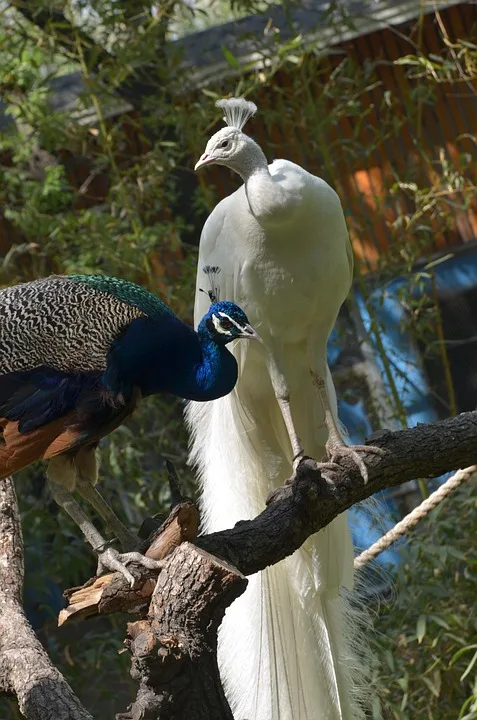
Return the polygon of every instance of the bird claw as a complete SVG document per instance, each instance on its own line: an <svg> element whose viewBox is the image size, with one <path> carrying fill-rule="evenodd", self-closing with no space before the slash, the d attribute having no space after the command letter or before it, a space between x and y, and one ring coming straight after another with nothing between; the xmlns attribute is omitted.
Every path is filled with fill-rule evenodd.
<svg viewBox="0 0 477 720"><path fill-rule="evenodd" d="M326 471L330 472L335 473L341 472L342 468L339 464L331 460L331 461L316 462L316 469L321 472L322 471Z"/></svg>
<svg viewBox="0 0 477 720"><path fill-rule="evenodd" d="M293 459L292 468L293 466L293 474L285 481L284 485L273 489L268 495L266 499L266 505L280 501L290 497L290 486L294 484L297 478L297 472L301 463L312 460L313 459L306 455L302 449ZM326 464L331 466L331 463Z"/></svg>
<svg viewBox="0 0 477 720"><path fill-rule="evenodd" d="M120 572L132 588L135 584L135 579L125 565L130 562L136 562L150 570L161 569L164 564L135 551L124 553L120 553L113 548L109 547L107 549L99 553L98 558L97 576L100 576L106 570L114 572Z"/></svg>
<svg viewBox="0 0 477 720"><path fill-rule="evenodd" d="M367 468L360 454L377 455L381 457L385 455L385 450L376 446L369 445L359 445L347 446L344 443L327 449L332 465L336 465L336 460L347 457L354 461L358 468L365 484L367 484L369 478ZM327 465L330 463L323 463L323 465Z"/></svg>

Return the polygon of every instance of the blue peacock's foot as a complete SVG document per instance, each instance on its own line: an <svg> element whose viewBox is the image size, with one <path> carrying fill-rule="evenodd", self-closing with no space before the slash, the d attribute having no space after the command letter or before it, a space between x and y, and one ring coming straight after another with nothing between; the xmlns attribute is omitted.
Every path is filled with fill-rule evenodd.
<svg viewBox="0 0 477 720"><path fill-rule="evenodd" d="M120 553L112 547L107 547L106 549L99 552L98 556L97 577L107 571L118 572L122 574L132 588L134 587L135 579L125 565L130 562L135 562L151 570L162 569L163 563L148 557L136 551L124 553Z"/></svg>

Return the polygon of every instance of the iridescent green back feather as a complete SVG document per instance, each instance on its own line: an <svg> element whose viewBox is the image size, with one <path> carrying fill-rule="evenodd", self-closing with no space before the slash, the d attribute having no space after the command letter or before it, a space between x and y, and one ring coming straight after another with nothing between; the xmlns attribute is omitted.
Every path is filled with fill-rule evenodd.
<svg viewBox="0 0 477 720"><path fill-rule="evenodd" d="M75 281L87 284L94 290L107 293L113 295L122 301L136 307L149 317L157 316L166 313L174 315L171 309L157 297L153 294L145 289L129 281L113 277L98 275L88 275L74 274L68 276L69 279Z"/></svg>

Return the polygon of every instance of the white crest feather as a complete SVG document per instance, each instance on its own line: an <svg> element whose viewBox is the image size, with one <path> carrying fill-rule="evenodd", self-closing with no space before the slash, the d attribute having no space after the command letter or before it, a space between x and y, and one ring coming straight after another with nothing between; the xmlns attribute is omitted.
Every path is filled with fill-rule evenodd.
<svg viewBox="0 0 477 720"><path fill-rule="evenodd" d="M257 107L254 103L243 98L229 98L216 101L216 107L220 108L224 113L223 119L228 126L241 130L249 119L256 113Z"/></svg>

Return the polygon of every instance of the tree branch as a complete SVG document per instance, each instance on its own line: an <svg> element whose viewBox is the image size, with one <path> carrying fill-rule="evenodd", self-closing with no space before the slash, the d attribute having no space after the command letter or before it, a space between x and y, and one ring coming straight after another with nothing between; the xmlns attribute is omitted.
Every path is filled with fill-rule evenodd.
<svg viewBox="0 0 477 720"><path fill-rule="evenodd" d="M117 716L117 720L138 720L144 717L160 717L164 720L184 720L208 718L232 718L219 685L215 653L218 622L213 622L215 607L220 607L220 617L230 601L219 581L215 585L215 593L210 594L211 578L218 568L229 568L228 579L238 596L243 589L240 585L241 574L234 571L233 565L244 574L252 574L292 554L312 534L327 525L339 514L377 491L415 478L435 476L455 468L471 465L477 458L477 413L473 412L435 424L396 432L383 431L373 436L372 442L387 451L384 456L370 455L368 465L369 481L365 486L353 461L343 461L343 472L336 478L321 476L314 460L304 459L291 483L275 492L266 509L253 520L240 522L232 529L198 538L196 547L181 545L171 558L175 561L174 573L170 562L166 573L161 571L147 620L130 627L133 677L140 680L139 696L127 714ZM232 566L211 561L207 571L201 564L201 548L229 562ZM210 627L214 630L206 637L203 630ZM188 567L195 569L187 581ZM173 642L167 640L169 632L173 635ZM191 648L201 648L195 656ZM206 651L212 645L212 654ZM199 617L194 613L200 608Z"/></svg>
<svg viewBox="0 0 477 720"><path fill-rule="evenodd" d="M247 581L236 569L188 543L183 543L174 551L167 565L167 572L161 572L153 594L147 618L128 625L129 639L126 643L132 654L132 677L140 681L137 699L126 713L117 715L117 720L139 720L146 718L201 720L233 720L220 680L217 662L217 632L227 607L244 591Z"/></svg>
<svg viewBox="0 0 477 720"><path fill-rule="evenodd" d="M187 505L191 513L182 517L178 505L155 536L162 556L170 548L176 547L168 557L156 583L146 581L154 575L141 569L141 607L147 604L146 586L153 595L147 618L129 625L128 645L132 656L132 676L141 683L136 701L126 713L118 716L118 720L138 720L145 717L180 720L232 718L219 682L216 658L216 633L226 608L243 591L246 581L243 575L252 574L291 555L311 535L331 522L338 514L378 491L418 477L432 477L457 468L470 466L477 460L477 411L433 424L396 432L380 431L369 440L386 451L383 457L370 454L368 463L369 481L365 486L353 461L342 459L342 471L334 477L319 474L315 461L306 458L289 484L275 492L265 510L253 520L240 522L232 529L197 538L195 545L180 541L194 536L197 526L192 504ZM0 681L4 690L16 692L23 712L31 719L68 718L83 720L90 717L81 707L63 678L50 664L19 608L20 589L22 580L21 543L14 499L0 484L0 544L4 557L0 559ZM111 581L120 586L125 578L113 576ZM122 610L121 602L114 604L114 611ZM22 649L17 651L19 634Z"/></svg>
<svg viewBox="0 0 477 720"><path fill-rule="evenodd" d="M25 617L21 604L22 589L24 576L23 559L23 547L16 496L11 477L0 481L0 691L16 694L21 712L30 720L92 720L92 716L83 707L61 674L51 663L45 651Z"/></svg>
<svg viewBox="0 0 477 720"><path fill-rule="evenodd" d="M470 412L430 425L422 425L403 431L380 431L368 440L386 451L385 457L370 455L367 460L369 480L365 486L358 470L352 461L345 459L341 461L342 471L339 476L321 475L313 459L305 459L300 465L296 476L290 483L276 491L264 511L253 520L240 522L233 528L197 538L195 545L231 564L244 575L251 575L289 556L303 544L308 537L327 525L337 516L352 506L379 491L408 481L417 477L432 478L451 470L472 465L477 459L477 412ZM132 592L121 574L115 573L87 583L87 588L65 592L71 606L61 612L60 622L83 617L121 611L130 612L139 607L139 595L144 606L154 589L154 574L142 568L133 570L138 574L138 590ZM184 535L181 540L194 540L191 536Z"/></svg>
<svg viewBox="0 0 477 720"><path fill-rule="evenodd" d="M358 470L351 460L344 459L339 463L344 468L339 477L321 476L314 461L306 459L300 465L295 479L276 493L265 510L255 519L238 523L234 528L199 538L197 545L231 563L245 575L250 575L280 561L298 549L308 537L327 525L337 516L352 506L379 491L418 478L433 478L446 472L474 464L477 460L477 412L470 412L430 425L419 425L415 428L394 432L383 430L373 435L367 442L386 450L385 456L370 455L366 460L370 480L364 485Z"/></svg>

